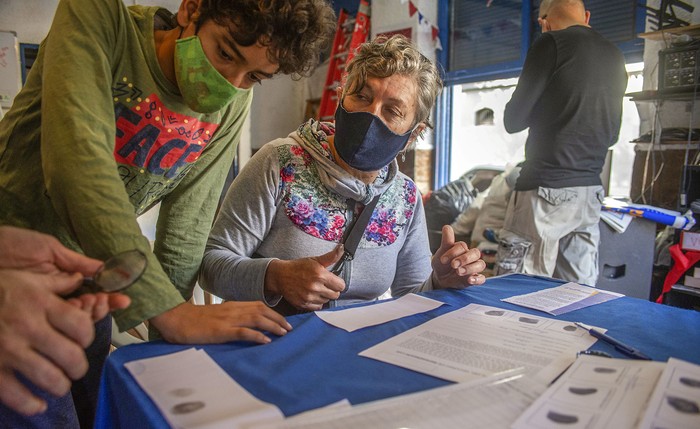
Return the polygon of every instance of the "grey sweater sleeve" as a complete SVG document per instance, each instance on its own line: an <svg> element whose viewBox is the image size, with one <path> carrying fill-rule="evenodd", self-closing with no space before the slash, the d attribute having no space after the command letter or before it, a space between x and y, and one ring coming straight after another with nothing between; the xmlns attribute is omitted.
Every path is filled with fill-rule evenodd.
<svg viewBox="0 0 700 429"><path fill-rule="evenodd" d="M417 199L413 217L406 240L398 255L396 272L392 286L392 296L397 297L411 293L433 289L431 279L432 275L431 259L425 215L420 193L417 193Z"/></svg>
<svg viewBox="0 0 700 429"><path fill-rule="evenodd" d="M273 259L267 258L253 259L252 257L271 228L276 213L278 201L279 165L276 147L272 142L263 146L250 160L235 179L228 190L213 226L207 242L199 278L200 286L205 290L226 300L250 301L260 300L272 307L278 303L280 297L266 299L264 291L264 283L267 267Z"/></svg>

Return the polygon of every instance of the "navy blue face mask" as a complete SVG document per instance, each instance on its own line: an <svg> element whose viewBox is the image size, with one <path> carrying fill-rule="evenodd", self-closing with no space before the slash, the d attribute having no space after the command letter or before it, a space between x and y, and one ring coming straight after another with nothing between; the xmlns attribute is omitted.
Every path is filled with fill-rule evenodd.
<svg viewBox="0 0 700 429"><path fill-rule="evenodd" d="M413 130L410 130L403 135L399 135L390 130L379 117L367 112L349 112L344 109L341 101L335 113L335 128L334 147L340 157L351 167L357 170L367 172L380 170L391 162L406 145L410 138Z"/></svg>

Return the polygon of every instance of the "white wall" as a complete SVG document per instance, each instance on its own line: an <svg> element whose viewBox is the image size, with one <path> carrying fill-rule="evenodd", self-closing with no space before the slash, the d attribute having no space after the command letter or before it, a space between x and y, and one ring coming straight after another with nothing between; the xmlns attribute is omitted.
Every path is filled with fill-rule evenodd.
<svg viewBox="0 0 700 429"><path fill-rule="evenodd" d="M47 33L57 6L59 0L2 0L0 3L0 29L5 30L11 30L16 32L21 43L40 43ZM162 6L170 10L175 11L180 4L180 0L145 0L141 1L127 0L123 2L128 5L137 4Z"/></svg>
<svg viewBox="0 0 700 429"><path fill-rule="evenodd" d="M250 113L251 123L249 136L252 147L257 149L266 143L277 138L284 137L297 128L305 120L304 115L307 99L319 97L325 78L325 73L315 75L316 80L310 79L304 79L296 81L285 75L279 75L270 80L263 81L262 85L256 85L254 91L254 98ZM244 154L239 151L239 155L243 158Z"/></svg>
<svg viewBox="0 0 700 429"><path fill-rule="evenodd" d="M58 0L4 0L0 2L0 29L5 30L16 31L20 43L40 43L47 33L54 15Z"/></svg>

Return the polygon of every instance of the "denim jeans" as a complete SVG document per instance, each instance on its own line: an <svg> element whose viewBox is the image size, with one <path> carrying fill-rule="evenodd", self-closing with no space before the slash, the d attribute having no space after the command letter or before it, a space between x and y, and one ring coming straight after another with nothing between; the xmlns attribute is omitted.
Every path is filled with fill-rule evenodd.
<svg viewBox="0 0 700 429"><path fill-rule="evenodd" d="M46 412L35 416L27 417L17 413L0 403L0 427L16 429L75 429L80 428L85 429L93 427L98 394L98 390L103 366L109 351L109 347L111 340L111 316L108 316L95 324L95 341L85 350L90 366L88 372L83 378L74 382L70 393L58 398L40 390L25 378L18 374L18 378L35 394L47 401L48 407Z"/></svg>

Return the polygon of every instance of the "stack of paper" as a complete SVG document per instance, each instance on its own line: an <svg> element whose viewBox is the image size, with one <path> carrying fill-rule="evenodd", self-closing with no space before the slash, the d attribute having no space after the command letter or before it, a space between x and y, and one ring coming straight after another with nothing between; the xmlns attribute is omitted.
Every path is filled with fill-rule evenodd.
<svg viewBox="0 0 700 429"><path fill-rule="evenodd" d="M700 366L672 358L667 363L646 361L604 358L592 356L582 356L521 415L513 425L512 429L541 428L588 428L642 429L663 428L692 429L700 427Z"/></svg>
<svg viewBox="0 0 700 429"><path fill-rule="evenodd" d="M460 383L411 394L372 402L346 408L332 408L309 412L289 418L282 422L248 427L252 429L345 429L365 428L380 429L410 428L415 429L461 429L466 427L476 429L508 429L512 423L545 389L545 385L539 384L523 375L509 377L498 377L484 378L468 383Z"/></svg>
<svg viewBox="0 0 700 429"><path fill-rule="evenodd" d="M632 220L632 216L622 213L610 211L601 211L601 219L613 229L619 233L624 233Z"/></svg>
<svg viewBox="0 0 700 429"><path fill-rule="evenodd" d="M611 228L620 233L624 233L631 222L633 217L629 214L620 211L608 210L611 208L623 207L629 204L625 201L622 201L609 196L604 198L601 213L601 220L608 224Z"/></svg>

